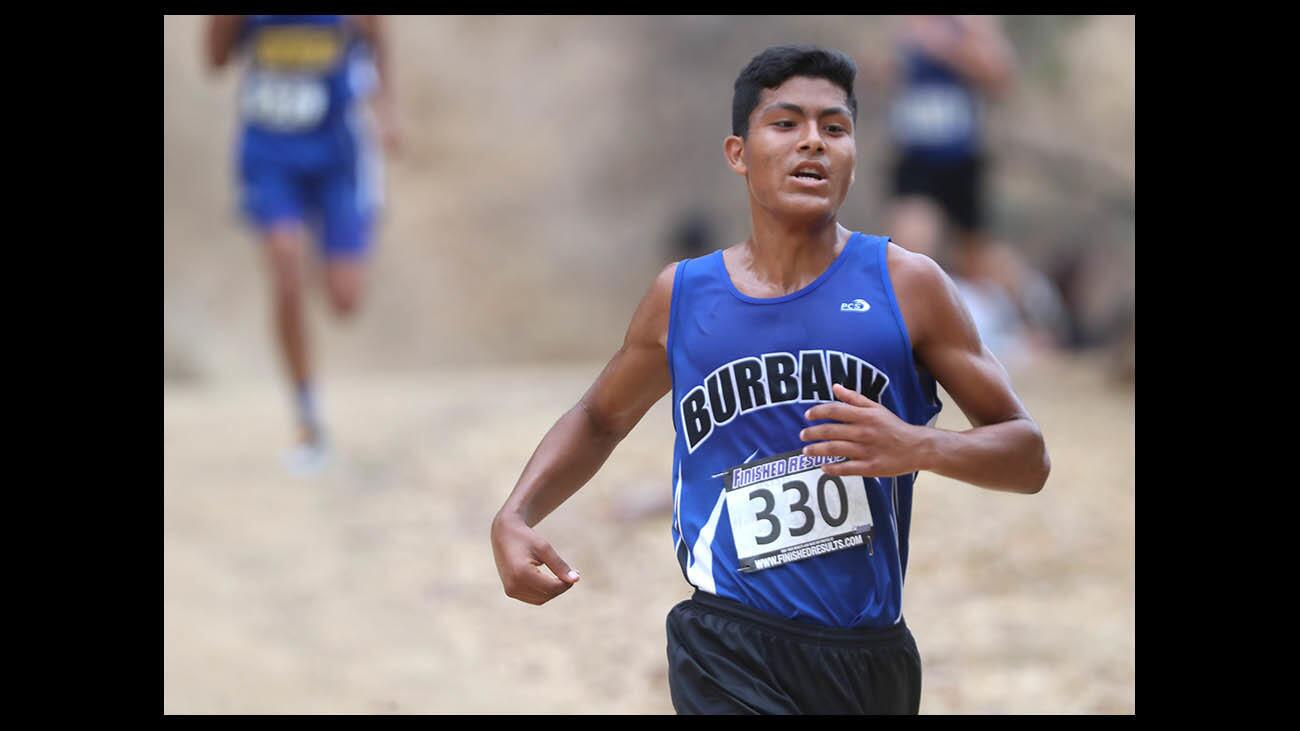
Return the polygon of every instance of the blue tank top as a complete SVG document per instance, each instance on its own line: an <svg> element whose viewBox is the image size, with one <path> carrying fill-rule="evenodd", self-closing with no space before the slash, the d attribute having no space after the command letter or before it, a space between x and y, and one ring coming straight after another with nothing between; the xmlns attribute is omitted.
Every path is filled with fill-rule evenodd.
<svg viewBox="0 0 1300 731"><path fill-rule="evenodd" d="M249 57L249 67L240 91L240 113L246 140L253 145L292 147L295 141L327 145L357 124L351 117L353 102L369 93L376 86L377 76L366 46L351 29L343 15L254 15L246 18L241 28L239 42Z"/></svg>
<svg viewBox="0 0 1300 731"><path fill-rule="evenodd" d="M977 92L970 82L959 73L912 44L905 44L900 48L901 88L894 100L891 111L891 128L896 143L904 154L942 160L970 157L978 153L980 144L980 107Z"/></svg>
<svg viewBox="0 0 1300 731"><path fill-rule="evenodd" d="M810 425L802 415L815 403L833 400L830 384L841 383L864 394L914 425L932 424L940 409L934 379L915 365L908 336L890 282L886 262L887 238L854 233L829 268L806 288L778 298L750 298L733 287L720 251L678 263L672 294L667 350L673 385L673 417L676 433L673 473L674 506L671 533L684 578L696 588L787 619L834 627L889 627L902 619L902 592L915 473L894 478L835 477L822 473L820 461L801 457L800 429Z"/></svg>

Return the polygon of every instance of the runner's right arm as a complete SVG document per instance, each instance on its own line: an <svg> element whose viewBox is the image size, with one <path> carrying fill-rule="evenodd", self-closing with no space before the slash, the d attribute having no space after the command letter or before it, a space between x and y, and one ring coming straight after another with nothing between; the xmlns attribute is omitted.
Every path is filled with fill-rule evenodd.
<svg viewBox="0 0 1300 731"><path fill-rule="evenodd" d="M650 407L672 388L665 350L675 263L661 271L633 315L624 343L580 401L557 421L540 443L507 500L494 519L491 530L492 544L498 570L506 595L536 605L545 603L577 583L577 575L533 527L585 484L600 469L618 443L631 431ZM550 576L539 569L544 563L556 576Z"/></svg>
<svg viewBox="0 0 1300 731"><path fill-rule="evenodd" d="M243 17L238 15L214 15L210 19L206 41L207 60L211 71L217 71L226 65L238 39L238 34Z"/></svg>

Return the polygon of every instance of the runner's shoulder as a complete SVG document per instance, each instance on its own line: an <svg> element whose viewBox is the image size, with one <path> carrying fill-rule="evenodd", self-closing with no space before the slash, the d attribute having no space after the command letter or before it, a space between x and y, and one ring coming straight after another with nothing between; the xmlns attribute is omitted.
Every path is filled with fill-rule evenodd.
<svg viewBox="0 0 1300 731"><path fill-rule="evenodd" d="M887 263L889 278L914 347L925 340L932 327L931 323L940 312L951 308L951 300L955 295L955 287L940 265L927 255L909 250L891 241L887 253Z"/></svg>
<svg viewBox="0 0 1300 731"><path fill-rule="evenodd" d="M678 262L672 262L664 267L654 279L645 293L632 316L624 344L644 347L653 346L665 347L667 328L670 317L672 293Z"/></svg>
<svg viewBox="0 0 1300 731"><path fill-rule="evenodd" d="M933 292L942 287L947 276L939 264L927 255L909 250L891 240L888 244L887 255L888 272L897 296L902 296L906 293L913 296L921 296L926 292Z"/></svg>
<svg viewBox="0 0 1300 731"><path fill-rule="evenodd" d="M670 263L664 267L656 277L642 303L642 307L649 305L652 310L662 315L665 328L670 311L675 281L678 267L687 262L698 262L717 252L710 252L697 257L684 259ZM746 244L746 239L722 249L725 257L729 251L733 254Z"/></svg>

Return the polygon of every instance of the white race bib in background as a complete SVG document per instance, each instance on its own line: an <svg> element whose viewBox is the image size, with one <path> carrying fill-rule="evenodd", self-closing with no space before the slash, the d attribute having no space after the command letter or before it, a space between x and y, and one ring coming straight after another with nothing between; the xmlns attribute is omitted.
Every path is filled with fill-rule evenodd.
<svg viewBox="0 0 1300 731"><path fill-rule="evenodd" d="M905 143L926 146L941 146L961 142L974 134L975 113L970 96L961 89L948 85L931 85L914 86L905 91L892 110L892 123L897 137Z"/></svg>
<svg viewBox="0 0 1300 731"><path fill-rule="evenodd" d="M280 132L302 132L319 126L328 109L329 95L323 80L316 76L308 75L261 71L249 75L242 91L241 108L245 121Z"/></svg>

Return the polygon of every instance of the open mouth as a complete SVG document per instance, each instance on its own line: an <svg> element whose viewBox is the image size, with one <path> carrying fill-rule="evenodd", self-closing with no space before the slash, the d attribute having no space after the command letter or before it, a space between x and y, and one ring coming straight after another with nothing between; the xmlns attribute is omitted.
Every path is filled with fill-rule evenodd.
<svg viewBox="0 0 1300 731"><path fill-rule="evenodd" d="M813 181L819 181L824 180L824 176L812 171L800 171L793 174L793 177Z"/></svg>

